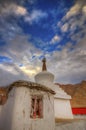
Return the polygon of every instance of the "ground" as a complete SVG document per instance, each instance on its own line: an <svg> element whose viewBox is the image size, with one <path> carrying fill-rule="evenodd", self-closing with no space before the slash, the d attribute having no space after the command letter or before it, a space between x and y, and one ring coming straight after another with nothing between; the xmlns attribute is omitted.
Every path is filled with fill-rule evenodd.
<svg viewBox="0 0 86 130"><path fill-rule="evenodd" d="M75 119L73 120L56 120L55 130L86 130L86 119L80 120L82 119Z"/></svg>

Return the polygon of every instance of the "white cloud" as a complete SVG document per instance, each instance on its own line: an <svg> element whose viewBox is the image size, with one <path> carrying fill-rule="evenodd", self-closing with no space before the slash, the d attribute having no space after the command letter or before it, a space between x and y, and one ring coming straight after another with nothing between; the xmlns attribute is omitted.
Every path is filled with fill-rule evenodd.
<svg viewBox="0 0 86 130"><path fill-rule="evenodd" d="M7 56L11 58L15 64L11 64L11 65L6 64L0 65L0 80L1 78L0 84L3 85L7 84L6 85L12 81L16 80L21 79L33 80L33 76L40 71L41 66L42 62L37 58L40 57L43 53L42 51L38 49L30 43L27 36L20 35L19 36L17 32L22 33L22 30L15 24L15 20L12 24L4 22L7 20L3 19L0 20L1 21L2 20L3 26L0 26L0 31L1 31L3 35L5 40L7 41L5 46L0 46L0 55L5 56ZM66 83L69 82L69 83L73 82L77 82L81 80L86 78L86 53L86 39L76 45L75 49L72 51L70 51L70 48L72 48L71 44L68 43L68 45L60 51L55 52L52 54L48 53L48 52L45 54L48 59L49 62L47 63L48 69L50 72L54 73L56 77L55 80L57 82L62 82ZM79 39L81 34L82 33L86 33L86 30L84 25L83 24L86 19L83 15L81 17L80 15L81 20L77 20L76 16L70 19L70 17L77 14L79 10L84 12L83 14L85 13L85 5L79 8L80 3L78 6L74 6L74 8L71 8L67 14L65 18L65 21L63 21L64 24L61 29L62 29L63 32L66 32L68 28L69 29L72 30L71 35L70 35L72 39ZM34 22L38 22L41 18L47 17L47 15L46 13L39 10L33 10L30 15L27 11L23 6L12 5L12 4L7 7L3 8L1 13L3 14L14 13L17 15L23 15L26 21L30 23ZM79 34L75 35L75 33L73 36L73 31L76 26L81 26L83 29L84 30L77 33ZM55 35L51 40L50 42L54 44L55 42L59 42L61 39L61 37L57 35ZM13 35L9 30L9 27L17 35ZM64 22L67 20L68 17L69 19L68 23ZM24 65L21 67L17 66L20 64ZM57 24L61 27L62 24ZM31 57L35 56L35 58L34 59ZM73 10L73 13L70 11ZM15 7L16 10L14 10ZM27 76L28 74L29 78Z"/></svg>
<svg viewBox="0 0 86 130"><path fill-rule="evenodd" d="M18 45L16 48L12 48L12 46L7 50L6 55L8 55L13 61L13 63L7 63L9 62L1 64L0 65L0 85L7 85L14 81L19 80L23 80L34 81L34 75L40 71L40 66L42 65L39 65L40 63L37 57L33 60L32 59L32 55L29 49L29 46L32 50L33 47L30 47L28 44L27 49L28 50L23 50L23 48L22 47L25 47L23 46L21 47L19 46L21 49L21 52L20 49L18 49L17 50ZM34 47L34 53L37 53L35 52L36 50ZM22 64L21 65L21 66L18 65Z"/></svg>
<svg viewBox="0 0 86 130"><path fill-rule="evenodd" d="M5 54L5 55L9 56L14 62L19 64L20 63L24 64L29 63L33 56L40 57L42 53L39 48L38 50L33 44L28 41L29 37L29 36L20 35L16 35L13 39L7 41L7 43L4 47L3 45L3 49ZM1 52L2 54L3 52L3 51Z"/></svg>
<svg viewBox="0 0 86 130"><path fill-rule="evenodd" d="M77 3L72 7L71 8L68 12L67 11L66 18L70 18L72 16L77 15L75 14L79 13L79 11L81 7L82 6L78 3Z"/></svg>
<svg viewBox="0 0 86 130"><path fill-rule="evenodd" d="M28 76L21 71L19 67L15 64L0 64L0 86L6 86L13 82L17 80L30 80L29 76Z"/></svg>
<svg viewBox="0 0 86 130"><path fill-rule="evenodd" d="M17 15L26 15L27 13L26 7L25 9L23 6L18 5L14 3L10 3L12 4L5 4L3 8L3 5L1 8L0 15L8 15L13 13Z"/></svg>
<svg viewBox="0 0 86 130"><path fill-rule="evenodd" d="M34 22L38 22L40 19L45 18L46 18L48 14L45 12L40 11L42 10L34 10L31 12L32 13L25 16L25 21L30 23L31 24Z"/></svg>
<svg viewBox="0 0 86 130"><path fill-rule="evenodd" d="M80 82L82 80L86 80L86 50L85 52L86 48L86 38L84 39L78 43L76 45L72 51L71 48L73 48L72 44L68 43L68 45L63 48L62 51L57 52L59 51L57 51L53 52L52 56L48 56L48 70L54 74L55 74L55 82L68 83L73 83Z"/></svg>
<svg viewBox="0 0 86 130"><path fill-rule="evenodd" d="M53 44L60 41L61 40L60 36L56 35L51 39L50 43L54 43Z"/></svg>
<svg viewBox="0 0 86 130"><path fill-rule="evenodd" d="M79 42L81 38L86 36L86 28L85 30L86 23L85 25L86 17L85 9L86 7L86 2L85 0L79 1L81 0L77 0L75 3L66 14L58 24L57 24L63 33L69 31L69 35L68 35L71 40L74 41ZM77 30L78 28L78 32Z"/></svg>
<svg viewBox="0 0 86 130"><path fill-rule="evenodd" d="M3 40L7 42L9 40L10 40L16 36L16 35L21 34L22 34L22 29L17 25L16 21L12 19L12 22L9 22L9 18L8 20L5 18L1 18L0 23L0 33L1 35Z"/></svg>
<svg viewBox="0 0 86 130"><path fill-rule="evenodd" d="M61 50L63 51L57 51L53 52L53 54L48 53L46 54L45 55L47 59L47 67L48 71L53 72L51 73L55 74L55 82L68 83L74 83L79 82L84 79L85 81L86 77L86 43L86 39L83 39L82 41L75 46L73 50L70 49L73 48L73 47L71 43L69 43ZM9 83L19 79L34 80L34 75L41 71L42 62L37 57L32 60L31 57L32 55L30 51L34 49L35 53L37 52L36 47L35 49L32 45L31 47L25 42L25 44L26 45L20 43L22 42L23 43L23 40L25 41L25 37L21 40L18 41L19 42L18 46L14 47L13 43L15 44L16 42L18 40L14 40L16 41L12 43L12 44L10 48L7 52L11 50L12 48L11 54L10 52L10 57L15 60L15 64L6 64L0 65L0 79L1 79L0 83L1 85L5 85L9 84ZM16 64L18 63L22 63L24 65L20 67ZM17 47L19 46L20 48ZM24 51L23 49L24 47Z"/></svg>
<svg viewBox="0 0 86 130"><path fill-rule="evenodd" d="M26 15L27 13L27 12L26 8L25 8L21 6L16 6L16 10L14 12L18 15Z"/></svg>
<svg viewBox="0 0 86 130"><path fill-rule="evenodd" d="M68 23L65 23L61 28L62 32L64 32L68 31L68 25L69 27Z"/></svg>
<svg viewBox="0 0 86 130"><path fill-rule="evenodd" d="M66 13L66 15L62 18L63 19L63 21L69 20L73 16L72 20L74 18L74 20L77 15L82 13L82 15L79 16L82 18L84 12L85 13L86 12L86 1L84 0L81 1L81 0L76 0L75 4L70 8L69 11ZM81 21L80 18L79 21ZM77 21L77 18L76 18ZM83 13L82 13L83 12Z"/></svg>
<svg viewBox="0 0 86 130"><path fill-rule="evenodd" d="M86 5L82 8L82 12L86 15Z"/></svg>
<svg viewBox="0 0 86 130"><path fill-rule="evenodd" d="M40 63L38 59L34 59L33 61L30 61L30 57L28 57L28 61L27 61L22 65L24 66L20 66L16 63L6 63L0 64L0 85L3 86L9 85L11 83L17 80L21 80L34 81L34 77L40 70L41 64L40 66L41 61ZM19 60L20 62L20 59Z"/></svg>
<svg viewBox="0 0 86 130"><path fill-rule="evenodd" d="M24 66L20 67L20 69L32 79L34 78L34 74L35 75L40 71L40 67L38 66L35 67L32 63L32 66L31 64L27 64ZM34 61L33 62L34 64Z"/></svg>
<svg viewBox="0 0 86 130"><path fill-rule="evenodd" d="M39 62L39 58L42 54L42 51L41 51L31 44L28 40L29 37L27 36L22 35L18 35L13 38L14 39L9 40L8 38L7 43L6 45L2 47L0 46L2 50L1 52L0 50L0 55L8 57L13 61L13 64L9 64L8 62L6 63L0 64L0 77L2 81L0 82L2 86L3 85L7 84L15 80L22 79L28 79L27 76L28 78L29 76L29 80L33 80L34 79L34 75L40 70ZM35 56L35 57L33 60L33 56ZM2 80L3 79L5 80Z"/></svg>

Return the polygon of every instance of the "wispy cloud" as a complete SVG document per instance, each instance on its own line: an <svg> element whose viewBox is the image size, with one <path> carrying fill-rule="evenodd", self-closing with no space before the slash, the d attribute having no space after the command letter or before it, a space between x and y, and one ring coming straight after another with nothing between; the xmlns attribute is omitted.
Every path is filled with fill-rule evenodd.
<svg viewBox="0 0 86 130"><path fill-rule="evenodd" d="M27 12L26 8L25 8L22 6L18 5L15 3L11 3L9 4L5 4L5 5L1 7L0 11L0 15L4 15L4 16L12 14L19 15L23 15L27 14Z"/></svg>
<svg viewBox="0 0 86 130"><path fill-rule="evenodd" d="M53 44L59 42L61 40L60 36L56 35L51 39L50 43Z"/></svg>
<svg viewBox="0 0 86 130"><path fill-rule="evenodd" d="M70 49L73 48L73 45L68 43L65 47L63 47L62 51L56 51L51 54L50 53L46 53L45 55L47 59L47 63L48 71L53 72L51 73L55 74L55 82L68 83L73 83L80 82L80 80L86 79L86 66L85 68L86 62L86 45L85 43L86 39L85 39L79 43L75 46L73 50ZM27 45L24 46L20 44L18 44L20 48L14 48L13 44L9 50L9 51L12 50L11 54L10 52L10 57L15 60L15 62L16 64L9 63L5 63L0 65L0 71L2 75L0 75L1 76L0 79L2 79L1 81L1 85L6 85L16 80L20 79L33 80L35 74L36 74L40 71L41 67L41 61L36 56L34 60L30 57L32 57L32 51L31 51L33 47L30 48L30 50L29 50L29 46ZM28 48L23 50L23 47L26 48L26 47ZM22 66L19 66L19 65L21 62ZM19 54L20 52L20 56ZM4 78L4 82L3 80Z"/></svg>
<svg viewBox="0 0 86 130"><path fill-rule="evenodd" d="M65 17L68 19L69 18L79 13L79 12L81 8L80 4L78 3L77 3L72 7L71 8L67 13Z"/></svg>
<svg viewBox="0 0 86 130"><path fill-rule="evenodd" d="M23 79L21 80L28 80L29 78L29 76L28 76L21 71L19 67L15 64L11 64L7 63L9 64L3 63L5 64L0 64L0 86L6 86L13 82L14 81Z"/></svg>
<svg viewBox="0 0 86 130"><path fill-rule="evenodd" d="M12 15L15 15L17 17L23 16L26 23L27 21L30 25L31 24L34 22L36 23L42 19L47 17L48 16L47 12L44 12L40 10L33 9L32 11L28 11L27 8L22 5L17 4L17 2L12 2L10 3L6 2L8 3L4 3L3 7L1 4L0 8L1 6L0 11L0 16L5 17ZM29 3L33 3L33 1L29 1Z"/></svg>
<svg viewBox="0 0 86 130"><path fill-rule="evenodd" d="M63 18L63 21L66 21L71 19L75 19L76 21L78 21L79 24L79 22L77 16L82 19L83 17L85 17L85 12L86 12L86 1L85 0L82 0L82 1L78 0L75 3L70 9ZM84 21L85 19L83 19ZM76 19L75 18L76 18ZM72 21L73 22L73 21Z"/></svg>
<svg viewBox="0 0 86 130"><path fill-rule="evenodd" d="M15 63L20 63L27 62L28 64L29 60L28 58L32 58L34 56L32 55L39 56L41 55L40 50L41 49L37 49L32 43L28 41L29 37L29 36L20 35L16 35L15 37L10 40L8 38L6 45L2 47L2 45L1 48L3 48L4 52L3 54L3 51L0 52L1 55L4 54L10 57Z"/></svg>
<svg viewBox="0 0 86 130"><path fill-rule="evenodd" d="M21 27L19 27L18 23L17 23L21 15L22 16L24 17L27 13L27 10L24 6L17 4L16 0L15 2L8 0L6 1L3 2L3 0L0 4L0 35L2 40L6 43L8 40L8 39L10 40L16 36L14 35L22 34L23 32Z"/></svg>
<svg viewBox="0 0 86 130"><path fill-rule="evenodd" d="M62 32L67 32L68 31L68 27L69 27L68 23L66 23L63 25L62 26L61 28Z"/></svg>
<svg viewBox="0 0 86 130"><path fill-rule="evenodd" d="M67 12L63 17L60 22L57 23L57 27L60 28L61 31L64 36L69 38L73 41L77 43L84 37L86 36L86 28L85 30L86 24L86 15L85 8L86 10L85 6L86 8L86 2L85 0L79 1L81 0L77 0L74 4ZM67 35L66 33L68 33L68 37Z"/></svg>
<svg viewBox="0 0 86 130"><path fill-rule="evenodd" d="M0 75L1 85L5 85L10 83L16 80L23 79L30 80L34 80L34 76L40 69L40 65L39 58L42 54L42 52L29 42L28 41L28 37L26 36L17 35L14 39L10 40L10 41L8 40L6 45L2 46L2 51L0 51L0 55L4 56L5 57L6 55L5 62L2 62L2 64L0 64L0 71L1 75ZM9 61L10 58L12 62ZM33 58L34 56L34 60ZM6 76L7 75L9 76Z"/></svg>
<svg viewBox="0 0 86 130"><path fill-rule="evenodd" d="M18 15L26 15L27 13L27 12L26 8L25 8L21 6L17 6L15 11L14 12Z"/></svg>
<svg viewBox="0 0 86 130"><path fill-rule="evenodd" d="M86 22L86 2L85 0L79 1L81 0L75 1L75 2L73 6L68 10L68 7L66 10L65 2L61 3L60 1L60 5L58 9L57 10L58 5L55 9L50 7L50 9L43 11L44 10L40 8L38 10L35 5L31 9L30 5L34 4L34 0L27 0L27 3L29 3L29 5L25 7L25 1L23 0L15 0L15 2L10 0L1 0L0 7L0 38L1 36L0 43L0 54L1 58L0 71L0 80L1 78L0 84L3 85L8 84L12 81L16 80L21 79L33 80L35 74L41 71L41 63L40 59L45 55L48 61L47 63L48 69L50 72L54 73L56 77L55 80L57 82L69 83L74 82L72 83L77 82L83 79L86 79L86 73L85 69L86 61L86 42L85 44L86 39L85 39L81 41L86 35L86 28L85 30ZM39 29L38 31L36 27L36 23ZM51 28L55 25L55 30ZM35 36L34 31L34 29L37 33ZM57 25L57 21L61 21L58 23ZM5 60L7 62L2 62ZM32 30L28 30L32 28ZM77 44L74 43L76 42ZM3 61L2 59L3 56Z"/></svg>
<svg viewBox="0 0 86 130"><path fill-rule="evenodd" d="M42 10L33 10L31 13L25 16L25 21L31 24L34 22L36 22L41 21L39 20L45 18L49 15L45 12L40 11Z"/></svg>
<svg viewBox="0 0 86 130"><path fill-rule="evenodd" d="M82 8L82 12L86 15L86 5Z"/></svg>
<svg viewBox="0 0 86 130"><path fill-rule="evenodd" d="M86 54L85 49L86 51L86 42L85 44L86 38L82 40L75 46L74 45L74 49L73 47L73 46L70 42L70 44L68 43L60 52L54 51L56 52L53 52L52 56L49 56L48 54L48 59L49 67L48 69L55 74L56 78L55 79L56 82L67 83L77 83L84 79L86 79ZM72 51L71 49L72 47L73 49Z"/></svg>

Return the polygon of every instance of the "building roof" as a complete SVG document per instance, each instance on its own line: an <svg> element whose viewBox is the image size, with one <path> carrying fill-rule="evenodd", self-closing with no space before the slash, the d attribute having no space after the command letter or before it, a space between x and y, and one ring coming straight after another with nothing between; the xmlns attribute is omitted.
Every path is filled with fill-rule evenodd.
<svg viewBox="0 0 86 130"><path fill-rule="evenodd" d="M62 84L58 84L65 92L72 96L71 103L72 108L86 108L86 81L82 81L81 83L77 84L65 84L67 85Z"/></svg>
<svg viewBox="0 0 86 130"><path fill-rule="evenodd" d="M0 87L0 99L3 99L3 96L5 96L5 100L1 100L0 103L0 105L4 105L7 100L8 96L8 93L15 87L23 87L21 86L26 87L31 89L35 89L47 92L53 94L55 94L55 92L51 89L43 85L37 83L25 81L23 80L19 80L15 82L14 82L8 86L6 87Z"/></svg>
<svg viewBox="0 0 86 130"><path fill-rule="evenodd" d="M14 87L21 87L21 86L30 88L31 89L35 89L48 92L52 94L55 94L55 92L51 89L43 85L36 83L28 81L23 80L19 80L15 82L14 82L8 86L8 92Z"/></svg>

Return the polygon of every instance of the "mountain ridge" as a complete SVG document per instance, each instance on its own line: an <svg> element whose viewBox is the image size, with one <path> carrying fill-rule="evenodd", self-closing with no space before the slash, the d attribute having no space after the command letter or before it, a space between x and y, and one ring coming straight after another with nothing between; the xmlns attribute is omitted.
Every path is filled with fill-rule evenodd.
<svg viewBox="0 0 86 130"><path fill-rule="evenodd" d="M71 100L71 104L72 108L76 108L74 107L79 108L81 108L86 107L86 82L84 79L83 81L77 84L65 84L55 83L58 85L68 94L71 95L72 99Z"/></svg>

